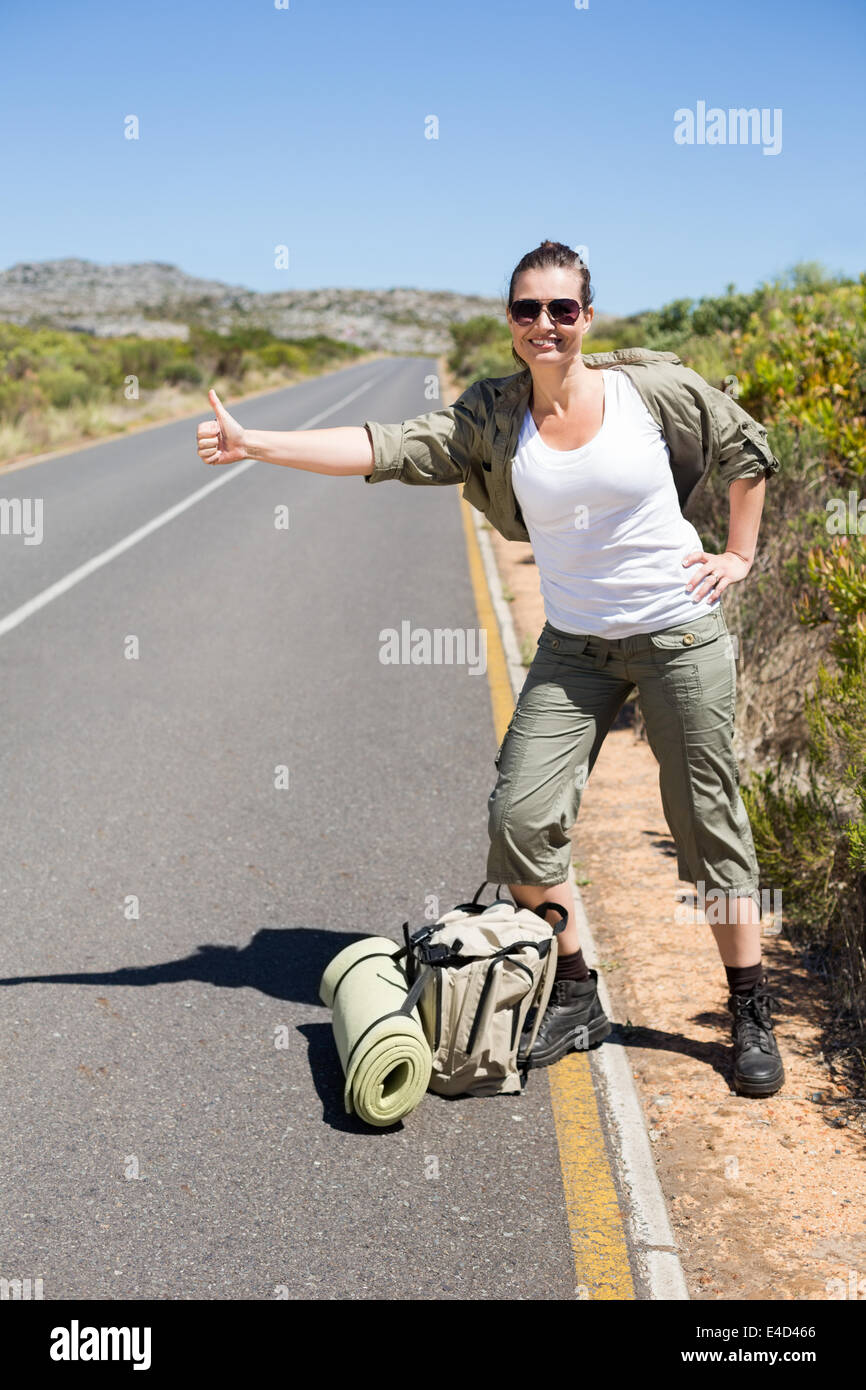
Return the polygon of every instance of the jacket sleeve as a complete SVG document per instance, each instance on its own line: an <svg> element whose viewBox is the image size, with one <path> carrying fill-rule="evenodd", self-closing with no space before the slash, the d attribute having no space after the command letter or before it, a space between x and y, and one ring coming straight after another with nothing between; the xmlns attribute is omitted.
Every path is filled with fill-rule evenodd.
<svg viewBox="0 0 866 1390"><path fill-rule="evenodd" d="M439 485L465 483L469 480L472 458L481 456L484 445L480 414L481 398L477 383L472 383L452 405L394 424L364 420L373 447L374 465L372 473L361 475L368 484L393 478L411 485Z"/></svg>
<svg viewBox="0 0 866 1390"><path fill-rule="evenodd" d="M706 382L699 374L684 367L691 388L696 395L704 397L702 403L709 427L710 461L717 466L728 484L736 479L750 477L769 477L779 470L781 464L769 446L766 428L751 417L731 396Z"/></svg>

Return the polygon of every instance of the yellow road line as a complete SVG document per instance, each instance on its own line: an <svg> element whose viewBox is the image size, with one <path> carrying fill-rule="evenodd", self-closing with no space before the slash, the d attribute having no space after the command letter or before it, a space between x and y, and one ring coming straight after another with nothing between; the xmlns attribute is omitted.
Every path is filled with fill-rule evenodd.
<svg viewBox="0 0 866 1390"><path fill-rule="evenodd" d="M495 734L498 744L503 737L514 708L514 699L506 659L499 632L499 626L487 584L482 557L474 527L470 504L461 497L460 502L468 555L469 570L480 626L487 631L487 675L491 698Z"/></svg>
<svg viewBox="0 0 866 1390"><path fill-rule="evenodd" d="M623 1220L604 1143L588 1053L572 1052L552 1067L547 1067L568 1222L578 1287L589 1300L635 1300ZM480 626L487 630L487 672L497 744L503 738L514 707L514 698L494 607L490 595L470 504L460 498L469 569Z"/></svg>
<svg viewBox="0 0 866 1390"><path fill-rule="evenodd" d="M572 1052L547 1070L559 1152L567 1216L578 1284L584 1286L588 1300L632 1300L636 1298L629 1261L623 1220L605 1148L587 1052Z"/></svg>

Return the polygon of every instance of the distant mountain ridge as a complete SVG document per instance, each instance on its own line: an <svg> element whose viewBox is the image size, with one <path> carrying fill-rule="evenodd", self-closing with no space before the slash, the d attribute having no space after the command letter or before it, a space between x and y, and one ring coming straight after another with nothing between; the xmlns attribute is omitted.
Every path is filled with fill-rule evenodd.
<svg viewBox="0 0 866 1390"><path fill-rule="evenodd" d="M20 262L0 273L0 319L22 325L55 327L109 337L131 334L154 338L187 338L193 322L225 334L237 326L259 326L287 339L323 334L356 344L363 349L436 355L453 346L447 326L486 313L504 321L503 303L497 298L399 287L386 290L335 288L263 292L189 275L173 264L153 262L108 265L75 258L36 262Z"/></svg>

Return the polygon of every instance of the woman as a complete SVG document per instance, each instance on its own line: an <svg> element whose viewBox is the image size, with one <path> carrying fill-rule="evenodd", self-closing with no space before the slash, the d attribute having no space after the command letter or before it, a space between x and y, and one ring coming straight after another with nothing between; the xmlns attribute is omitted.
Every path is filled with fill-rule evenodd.
<svg viewBox="0 0 866 1390"><path fill-rule="evenodd" d="M510 278L507 315L518 374L474 382L451 407L395 424L281 432L245 431L210 392L216 418L198 426L198 453L210 465L249 458L336 475L360 474L368 483L396 478L409 484L463 484L463 494L506 538L532 541L547 619L505 737L495 757L499 778L488 800L488 881L506 882L518 906L533 908L548 899L566 908L569 924L560 937L556 981L531 1057L532 1066L549 1065L576 1047L589 1047L611 1031L597 996L597 972L587 967L580 948L569 871L572 826L603 739L630 692L637 686L651 748L659 764L662 807L677 849L679 877L698 884L726 973L734 1044L734 1086L742 1095L772 1096L784 1082L761 951L759 873L732 743L736 676L731 642L719 600L729 586L746 578L753 563L767 477L779 468L762 426L671 354L636 349L584 357L580 346L594 316L589 271L575 251L548 240L522 258ZM685 512L716 468L729 485L730 516L727 549L708 555Z"/></svg>

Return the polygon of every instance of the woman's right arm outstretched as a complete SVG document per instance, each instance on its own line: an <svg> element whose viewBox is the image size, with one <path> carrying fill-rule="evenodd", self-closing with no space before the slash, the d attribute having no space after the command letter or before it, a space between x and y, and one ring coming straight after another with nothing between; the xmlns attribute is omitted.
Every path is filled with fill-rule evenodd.
<svg viewBox="0 0 866 1390"><path fill-rule="evenodd" d="M363 425L307 430L265 431L244 429L225 409L214 390L210 390L209 399L216 418L197 426L197 450L204 463L217 465L235 463L247 458L334 476L372 474L374 466L374 453L369 433Z"/></svg>

